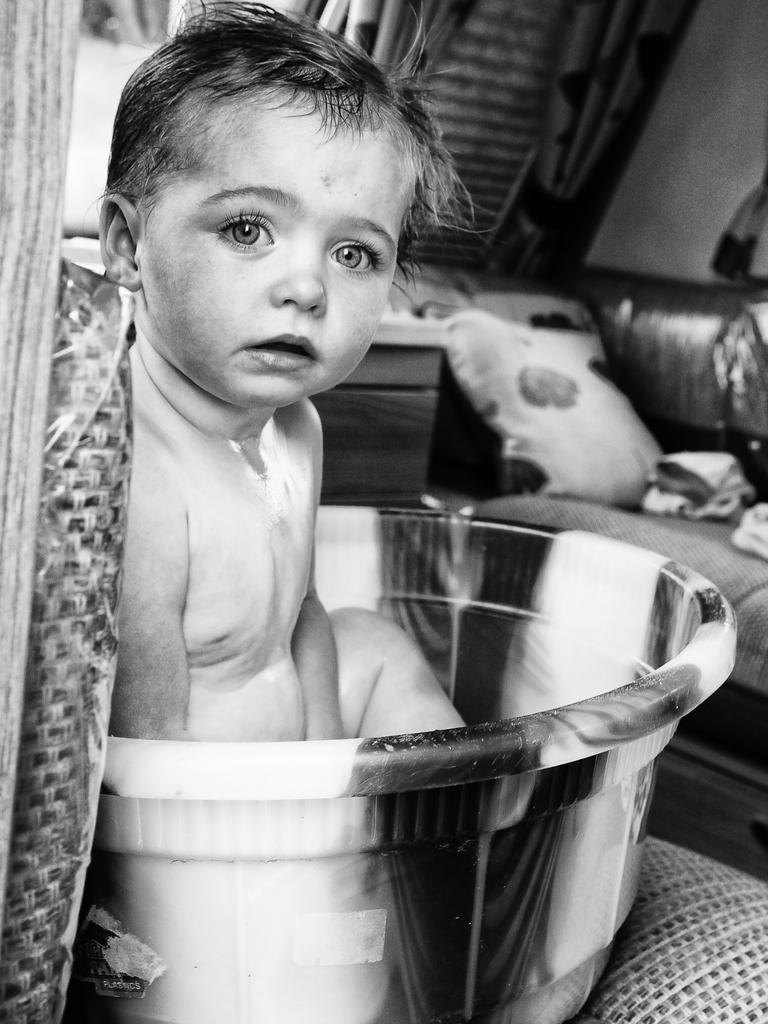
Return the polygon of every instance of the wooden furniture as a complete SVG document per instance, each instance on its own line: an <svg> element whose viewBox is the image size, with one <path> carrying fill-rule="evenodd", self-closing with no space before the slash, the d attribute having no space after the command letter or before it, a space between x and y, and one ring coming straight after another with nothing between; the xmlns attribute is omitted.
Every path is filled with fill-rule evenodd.
<svg viewBox="0 0 768 1024"><path fill-rule="evenodd" d="M768 766L766 762L765 724L765 703L759 692L735 681L730 681L690 715L683 718L678 732L660 758L655 797L650 816L650 828L655 835L690 848L764 879L768 879Z"/></svg>
<svg viewBox="0 0 768 1024"><path fill-rule="evenodd" d="M425 489L443 356L440 324L395 316L384 321L370 350L352 375L336 388L313 398L322 420L324 435L324 465L322 502L342 504L418 505Z"/></svg>
<svg viewBox="0 0 768 1024"><path fill-rule="evenodd" d="M678 734L660 758L656 786L648 823L650 833L768 880L768 772L764 767L715 748L704 740Z"/></svg>

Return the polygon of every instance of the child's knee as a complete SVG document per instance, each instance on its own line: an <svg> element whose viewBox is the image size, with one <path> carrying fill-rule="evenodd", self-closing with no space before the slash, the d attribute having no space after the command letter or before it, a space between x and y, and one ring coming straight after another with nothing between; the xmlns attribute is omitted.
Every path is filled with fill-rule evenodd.
<svg viewBox="0 0 768 1024"><path fill-rule="evenodd" d="M374 612L362 609L346 608L331 613L339 658L339 692L343 723L347 735L383 735L456 727L464 724L434 674L418 643L396 623Z"/></svg>
<svg viewBox="0 0 768 1024"><path fill-rule="evenodd" d="M376 612L362 608L348 607L334 610L330 615L333 630L337 645L342 650L352 652L365 652L368 658L375 660L376 651L386 652L396 648L408 647L415 650L416 646L409 636L397 625Z"/></svg>

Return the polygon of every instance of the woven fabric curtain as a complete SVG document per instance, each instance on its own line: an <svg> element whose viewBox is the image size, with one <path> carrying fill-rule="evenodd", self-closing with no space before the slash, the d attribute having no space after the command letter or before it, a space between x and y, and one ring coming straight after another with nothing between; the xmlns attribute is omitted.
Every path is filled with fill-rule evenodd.
<svg viewBox="0 0 768 1024"><path fill-rule="evenodd" d="M32 613L9 854L0 943L0 1024L59 1024L71 969L71 951L90 853L105 755L110 696L116 657L115 619L124 533L131 451L126 321L117 286L84 269L63 261L53 350L37 536Z"/></svg>
<svg viewBox="0 0 768 1024"><path fill-rule="evenodd" d="M445 46L451 32L467 15L475 0L320 0L285 0L280 6L296 9L307 8L306 12L316 17L321 25L333 31L341 33L359 45L383 66L394 66L406 58L415 46L424 45L424 59L434 61Z"/></svg>
<svg viewBox="0 0 768 1024"><path fill-rule="evenodd" d="M405 58L415 45L425 43L425 56L431 60L441 51L454 27L467 15L475 0L273 0L267 5L284 12L303 15L315 19L327 30L343 35L357 44L382 65L393 66ZM189 15L202 7L202 0L159 0L153 1L168 6L168 29L171 33ZM108 0L112 8L135 8L141 16L141 9L153 0Z"/></svg>
<svg viewBox="0 0 768 1024"><path fill-rule="evenodd" d="M648 104L660 84L671 54L698 0L572 0L564 6L560 37L538 144L531 149L497 216L487 241L492 262L520 275L546 274L558 257L558 249L585 212L580 208L586 194L599 180L618 143L627 148L626 128L644 104Z"/></svg>

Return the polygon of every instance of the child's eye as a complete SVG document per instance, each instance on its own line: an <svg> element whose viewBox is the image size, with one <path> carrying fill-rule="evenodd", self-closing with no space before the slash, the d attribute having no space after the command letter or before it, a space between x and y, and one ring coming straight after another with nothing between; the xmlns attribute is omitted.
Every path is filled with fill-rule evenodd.
<svg viewBox="0 0 768 1024"><path fill-rule="evenodd" d="M271 245L273 240L262 218L254 215L240 215L226 222L221 229L223 234L240 248L249 249Z"/></svg>
<svg viewBox="0 0 768 1024"><path fill-rule="evenodd" d="M367 270L379 266L379 259L376 253L370 248L361 244L353 243L346 243L333 251L333 256L335 260L348 269L357 270Z"/></svg>

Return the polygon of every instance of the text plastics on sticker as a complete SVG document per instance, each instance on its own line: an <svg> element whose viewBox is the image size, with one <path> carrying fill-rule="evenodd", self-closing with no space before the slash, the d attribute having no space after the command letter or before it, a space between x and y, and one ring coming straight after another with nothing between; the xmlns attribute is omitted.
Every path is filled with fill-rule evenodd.
<svg viewBox="0 0 768 1024"><path fill-rule="evenodd" d="M153 981L166 971L166 964L151 948L125 929L123 925L103 907L92 906L81 927L76 940L73 973L78 980L93 983L97 993L104 996L131 998L142 998Z"/></svg>

